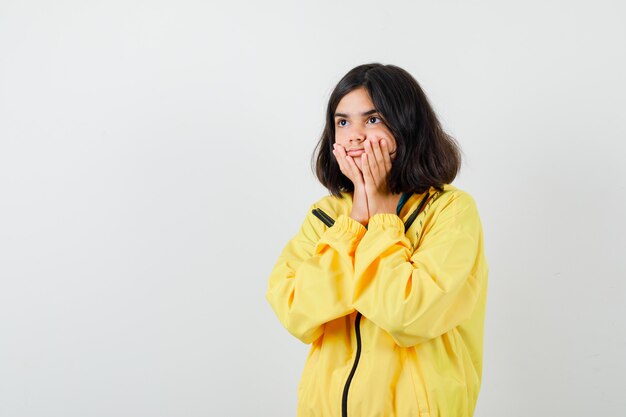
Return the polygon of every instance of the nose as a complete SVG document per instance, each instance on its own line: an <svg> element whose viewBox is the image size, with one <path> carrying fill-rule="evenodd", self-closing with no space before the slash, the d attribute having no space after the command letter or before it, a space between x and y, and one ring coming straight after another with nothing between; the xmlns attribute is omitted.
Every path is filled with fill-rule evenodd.
<svg viewBox="0 0 626 417"><path fill-rule="evenodd" d="M350 143L354 142L359 143L365 140L365 133L363 129L358 128L354 128L350 134Z"/></svg>

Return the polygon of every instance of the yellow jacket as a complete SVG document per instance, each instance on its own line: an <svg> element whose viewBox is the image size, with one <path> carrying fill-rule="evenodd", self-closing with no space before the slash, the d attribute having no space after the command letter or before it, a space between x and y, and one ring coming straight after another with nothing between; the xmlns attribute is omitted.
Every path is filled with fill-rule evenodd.
<svg viewBox="0 0 626 417"><path fill-rule="evenodd" d="M298 388L297 417L403 417L416 416L469 417L473 415L481 383L484 323L488 275L488 266L484 255L482 227L474 199L467 193L447 183L442 193L432 188L423 194L408 196L398 214L380 213L371 217L366 227L351 218L352 197L350 193L343 193L344 198L326 196L312 205L297 235L286 244L270 275L266 297L280 321L290 333L311 347ZM404 222L417 212L406 233Z"/></svg>

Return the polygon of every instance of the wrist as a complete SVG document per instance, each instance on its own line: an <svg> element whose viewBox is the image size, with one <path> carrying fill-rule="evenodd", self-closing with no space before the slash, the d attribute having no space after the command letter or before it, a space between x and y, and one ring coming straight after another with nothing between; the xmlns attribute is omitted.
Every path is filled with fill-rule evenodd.
<svg viewBox="0 0 626 417"><path fill-rule="evenodd" d="M372 199L373 201L368 200L370 211L370 218L376 214L384 213L393 214L397 214L397 209L401 194L389 194L381 198Z"/></svg>
<svg viewBox="0 0 626 417"><path fill-rule="evenodd" d="M391 214L396 214L396 208L390 206L386 207L382 206L384 207L380 207L373 209L370 213L370 218L376 214L384 213Z"/></svg>
<svg viewBox="0 0 626 417"><path fill-rule="evenodd" d="M367 226L369 222L369 219L360 218L352 216L349 217L351 218L357 222L364 226Z"/></svg>
<svg viewBox="0 0 626 417"><path fill-rule="evenodd" d="M362 213L358 210L352 210L349 217L365 226L368 222L369 221L368 214L366 213Z"/></svg>

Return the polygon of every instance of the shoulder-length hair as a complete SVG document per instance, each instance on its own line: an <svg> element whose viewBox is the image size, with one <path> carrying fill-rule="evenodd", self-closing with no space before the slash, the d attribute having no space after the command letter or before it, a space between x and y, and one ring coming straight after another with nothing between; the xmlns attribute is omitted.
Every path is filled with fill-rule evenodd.
<svg viewBox="0 0 626 417"><path fill-rule="evenodd" d="M314 150L312 161L316 177L333 195L342 198L341 192L354 192L354 183L342 173L332 152L335 139L335 111L341 99L347 94L355 89L363 87L367 90L376 109L396 140L397 150L389 176L389 188L392 193L423 193L432 186L439 190L443 190L443 185L451 183L459 172L461 165L461 150L454 138L444 132L425 94L415 79L406 71L396 66L373 63L358 66L349 71L339 82L331 94L328 103L324 130Z"/></svg>

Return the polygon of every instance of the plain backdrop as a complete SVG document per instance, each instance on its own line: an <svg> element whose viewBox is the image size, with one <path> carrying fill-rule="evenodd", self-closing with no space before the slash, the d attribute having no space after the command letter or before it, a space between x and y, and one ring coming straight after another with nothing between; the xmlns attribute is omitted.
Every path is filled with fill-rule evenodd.
<svg viewBox="0 0 626 417"><path fill-rule="evenodd" d="M626 177L626 7L622 1L404 1L229 2L185 1L0 1L0 417L169 416L294 416L297 384L309 348L282 328L265 299L268 275L284 245L296 234L310 204L328 193L311 174L311 154L322 130L325 105L333 86L351 67L372 61L401 66L415 76L429 97L446 130L458 140L464 152L464 167L453 184L474 196L482 218L490 271L485 337L483 383L475 416L481 417L625 415L626 331L625 181Z"/></svg>

